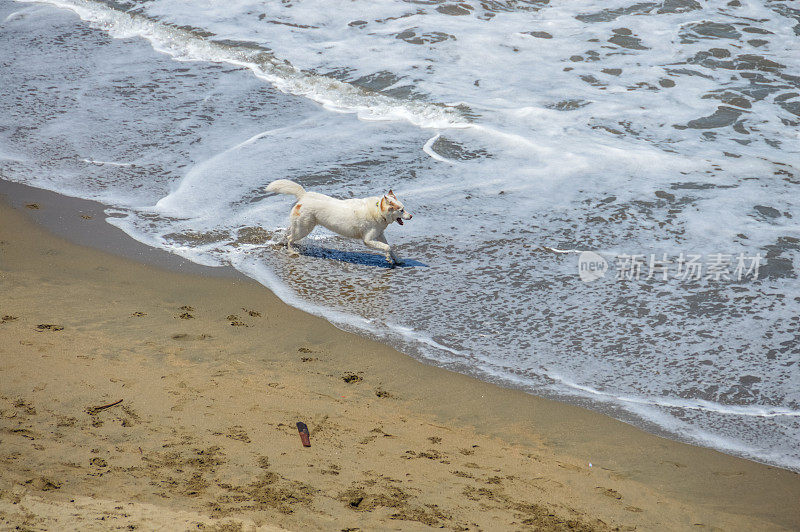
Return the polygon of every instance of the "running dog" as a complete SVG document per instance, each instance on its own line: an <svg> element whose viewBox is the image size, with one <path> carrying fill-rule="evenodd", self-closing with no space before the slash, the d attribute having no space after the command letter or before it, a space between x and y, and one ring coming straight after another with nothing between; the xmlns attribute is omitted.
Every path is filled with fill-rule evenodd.
<svg viewBox="0 0 800 532"><path fill-rule="evenodd" d="M266 188L267 191L296 196L297 201L290 213L290 224L287 234L287 248L292 253L297 253L292 245L307 236L318 224L344 237L362 240L367 246L384 254L391 267L402 263L384 236L385 229L394 222L403 225L403 220L410 220L412 216L404 207L391 190L381 197L372 197L342 200L318 193L307 191L300 185L290 180L282 179L271 182Z"/></svg>

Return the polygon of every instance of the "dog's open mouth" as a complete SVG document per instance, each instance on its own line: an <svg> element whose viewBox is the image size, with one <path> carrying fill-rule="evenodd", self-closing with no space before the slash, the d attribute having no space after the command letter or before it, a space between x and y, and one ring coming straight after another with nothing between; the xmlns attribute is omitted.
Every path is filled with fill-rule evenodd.
<svg viewBox="0 0 800 532"><path fill-rule="evenodd" d="M397 218L396 221L398 224L403 225L404 222L403 222L401 218Z"/></svg>

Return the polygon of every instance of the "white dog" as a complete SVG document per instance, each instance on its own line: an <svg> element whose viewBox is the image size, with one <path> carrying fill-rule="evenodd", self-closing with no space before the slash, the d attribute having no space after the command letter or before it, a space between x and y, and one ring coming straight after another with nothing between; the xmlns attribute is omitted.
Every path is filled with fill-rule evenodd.
<svg viewBox="0 0 800 532"><path fill-rule="evenodd" d="M402 263L384 236L385 229L394 221L403 226L403 220L410 220L413 216L404 210L403 204L399 201L391 190L385 196L342 200L318 193L306 191L301 185L286 179L279 179L266 186L267 191L296 196L297 201L290 213L290 224L287 234L287 246L290 252L296 253L292 244L306 237L318 224L342 236L362 240L368 247L382 252L392 266Z"/></svg>

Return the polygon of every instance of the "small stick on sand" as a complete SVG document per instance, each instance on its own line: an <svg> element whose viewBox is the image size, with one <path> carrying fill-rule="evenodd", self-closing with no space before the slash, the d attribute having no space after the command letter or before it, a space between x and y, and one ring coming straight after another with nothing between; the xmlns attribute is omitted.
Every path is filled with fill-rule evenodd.
<svg viewBox="0 0 800 532"><path fill-rule="evenodd" d="M105 405L95 407L91 407L87 409L87 412L91 415L103 410L114 406L121 403L124 399L120 399L116 401Z"/></svg>

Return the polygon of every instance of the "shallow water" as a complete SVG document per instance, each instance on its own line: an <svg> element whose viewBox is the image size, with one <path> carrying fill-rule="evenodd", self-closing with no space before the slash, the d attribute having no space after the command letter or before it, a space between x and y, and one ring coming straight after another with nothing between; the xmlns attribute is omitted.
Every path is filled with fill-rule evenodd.
<svg viewBox="0 0 800 532"><path fill-rule="evenodd" d="M228 263L271 288L287 302L323 316L342 327L385 340L412 355L489 380L592 407L656 432L800 471L800 320L798 196L800 152L800 12L789 2L500 2L374 1L331 4L322 0L265 4L248 0L219 4L172 0L105 2L62 0L34 3L0 1L0 105L0 177L110 204L109 220L139 240L206 264ZM275 178L290 178L313 190L348 198L393 189L415 216L409 224L388 228L387 237L409 261L395 271L363 247L318 228L295 260L276 247L292 199L265 194L263 187ZM583 250L597 251L609 267L602 278L584 283L577 266ZM686 271L691 254L702 271Z"/></svg>

